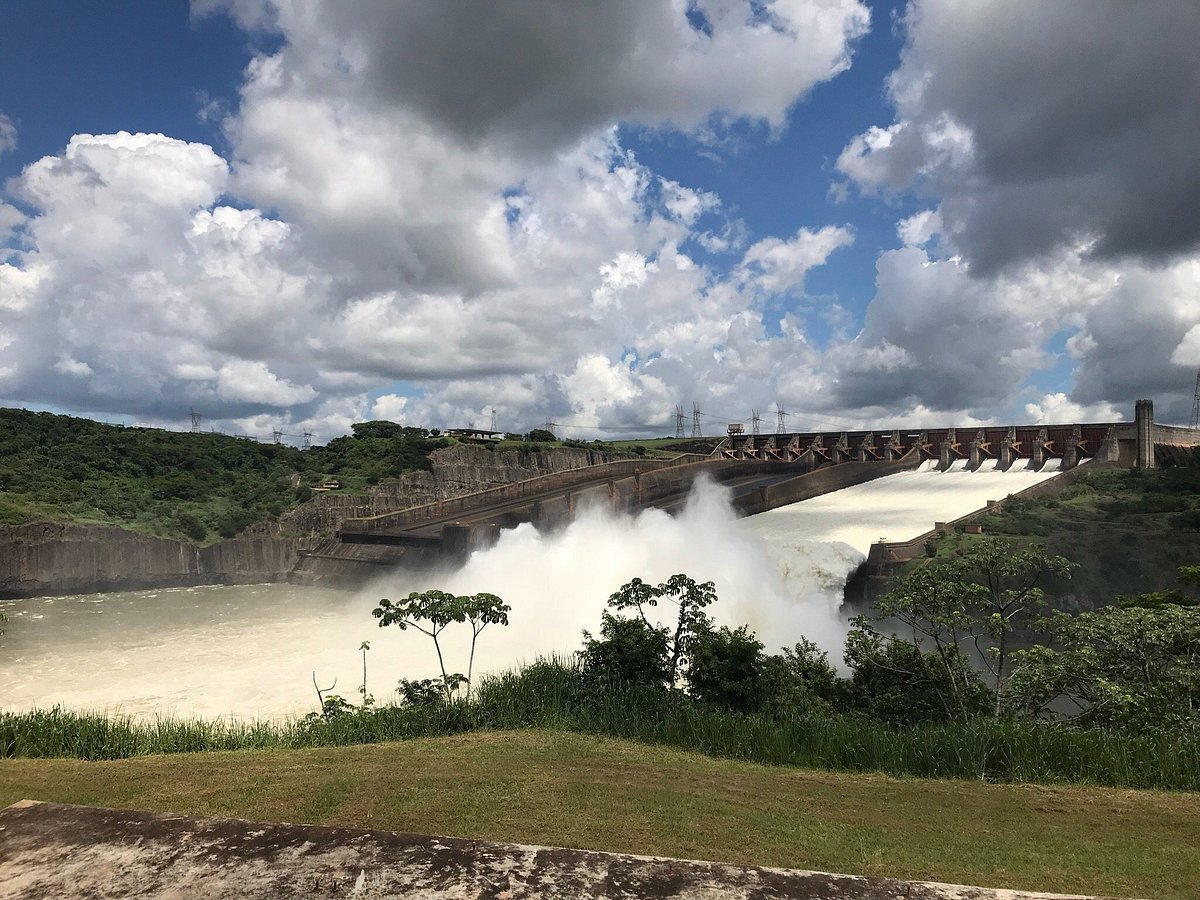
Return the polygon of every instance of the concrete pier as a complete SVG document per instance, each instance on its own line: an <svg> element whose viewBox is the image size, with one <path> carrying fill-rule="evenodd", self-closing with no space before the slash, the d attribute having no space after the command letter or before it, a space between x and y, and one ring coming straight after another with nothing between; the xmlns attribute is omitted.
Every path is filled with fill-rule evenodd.
<svg viewBox="0 0 1200 900"><path fill-rule="evenodd" d="M1153 402L1147 399L1136 401L1135 410L1136 454L1136 467L1140 469L1152 468L1156 466L1154 446Z"/></svg>

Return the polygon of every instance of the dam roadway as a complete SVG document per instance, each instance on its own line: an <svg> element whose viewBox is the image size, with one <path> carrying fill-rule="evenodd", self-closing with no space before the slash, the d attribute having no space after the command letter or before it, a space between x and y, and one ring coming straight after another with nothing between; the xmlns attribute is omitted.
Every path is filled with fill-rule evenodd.
<svg viewBox="0 0 1200 900"><path fill-rule="evenodd" d="M465 512L437 515L399 531L355 532L352 527L343 533L344 540L366 542L403 542L408 539L439 540L445 526L477 526L493 524L504 528L535 520L537 506L565 494L569 497L590 497L595 490L602 495L614 481L613 473L601 472L572 483L567 487L548 487L533 496L510 499L487 500ZM796 477L797 472L776 470L768 472L732 473L733 477L721 478L721 483L731 491L736 503L737 498ZM691 478L680 482L680 490L645 503L645 508L657 508L673 511L682 506L691 490ZM705 473L706 469L701 467L694 477ZM581 502L577 499L573 502L577 508Z"/></svg>
<svg viewBox="0 0 1200 900"><path fill-rule="evenodd" d="M976 428L908 429L729 436L711 455L685 454L673 459L632 459L560 472L403 510L344 521L338 534L303 554L291 576L295 582L318 584L369 578L385 567L426 568L460 564L474 550L492 545L500 530L528 523L545 530L566 526L579 511L595 506L629 514L654 507L674 513L683 508L695 480L703 475L731 489L733 507L742 516L753 515L929 464L941 469L1042 469L1049 465L1068 473L1082 461L1122 466L1154 466L1157 460L1167 462L1176 448L1200 446L1200 431L1154 424L1152 404L1139 400L1136 422L1047 426L1035 425Z"/></svg>
<svg viewBox="0 0 1200 900"><path fill-rule="evenodd" d="M501 530L530 522L541 530L566 526L580 510L594 506L629 513L655 507L674 513L683 507L696 479L704 475L730 488L734 507L745 516L919 466L921 459L917 453L904 459L886 462L851 462L813 469L808 461L746 460L688 455L671 460L630 460L556 473L476 493L377 516L346 520L336 538L327 539L301 556L290 580L311 585L362 582L393 566L422 569L459 564L474 550L492 545Z"/></svg>

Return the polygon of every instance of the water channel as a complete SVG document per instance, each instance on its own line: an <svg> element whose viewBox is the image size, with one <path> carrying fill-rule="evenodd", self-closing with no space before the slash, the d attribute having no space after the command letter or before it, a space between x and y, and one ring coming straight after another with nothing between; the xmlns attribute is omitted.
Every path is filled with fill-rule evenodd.
<svg viewBox="0 0 1200 900"><path fill-rule="evenodd" d="M840 610L843 586L875 539L902 540L1050 477L1053 471L935 471L929 465L746 519L737 519L719 486L698 485L686 510L674 519L654 509L633 517L587 510L566 530L545 535L528 526L504 532L495 548L475 554L460 571L418 576L395 571L361 592L346 592L290 585L214 586L3 601L0 611L10 616L0 640L0 709L15 710L60 706L134 715L282 720L316 708L312 679L353 700L363 679L362 643L367 640L367 688L379 701L390 700L399 677L431 677L438 671L431 643L419 633L378 628L370 612L379 599L433 587L464 593L489 590L513 606L509 627L486 630L480 639L476 672L500 671L544 655L576 651L582 629L596 630L607 595L634 576L658 582L679 571L716 584L721 601L711 609L719 624L750 624L771 651L807 635L839 659L846 626ZM448 668L465 672L469 632L447 633Z"/></svg>

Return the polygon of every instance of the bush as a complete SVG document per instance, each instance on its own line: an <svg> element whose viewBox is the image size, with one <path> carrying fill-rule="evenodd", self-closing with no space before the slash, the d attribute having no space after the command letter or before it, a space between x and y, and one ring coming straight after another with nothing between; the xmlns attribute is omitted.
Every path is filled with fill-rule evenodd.
<svg viewBox="0 0 1200 900"><path fill-rule="evenodd" d="M176 516L176 522L179 529L185 536L194 541L199 541L204 539L208 533L208 529L206 525L192 513L185 511L179 511Z"/></svg>
<svg viewBox="0 0 1200 900"><path fill-rule="evenodd" d="M897 640L883 640L866 632L852 631L846 645L846 662L854 670L847 693L851 707L873 718L893 725L909 725L965 719L987 713L993 696L970 663L957 651L950 655L952 662L949 666L935 653L923 653L911 643Z"/></svg>
<svg viewBox="0 0 1200 900"><path fill-rule="evenodd" d="M583 675L588 682L608 684L627 683L665 687L669 680L668 634L665 628L654 628L639 618L619 618L606 611L603 615L599 641L584 631L584 648L580 653Z"/></svg>
<svg viewBox="0 0 1200 900"><path fill-rule="evenodd" d="M688 693L695 699L737 712L746 713L759 710L764 704L764 646L744 625L735 630L724 627L716 630L706 629L695 635L689 646Z"/></svg>
<svg viewBox="0 0 1200 900"><path fill-rule="evenodd" d="M839 676L830 663L827 654L807 639L802 639L793 648L784 648L782 655L766 657L764 661L764 712L778 718L797 718L818 715L827 715L847 709L847 682Z"/></svg>

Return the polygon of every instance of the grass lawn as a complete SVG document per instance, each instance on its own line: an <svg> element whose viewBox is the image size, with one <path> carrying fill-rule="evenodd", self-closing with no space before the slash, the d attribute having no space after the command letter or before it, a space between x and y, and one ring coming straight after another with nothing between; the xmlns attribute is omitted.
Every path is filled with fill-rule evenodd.
<svg viewBox="0 0 1200 900"><path fill-rule="evenodd" d="M472 734L391 744L300 750L178 754L93 763L67 759L0 760L0 806L24 798L182 813L374 828L649 854L1028 889L1145 897L1200 898L1200 795L1089 788L911 780L766 767L620 741L545 730Z"/></svg>

